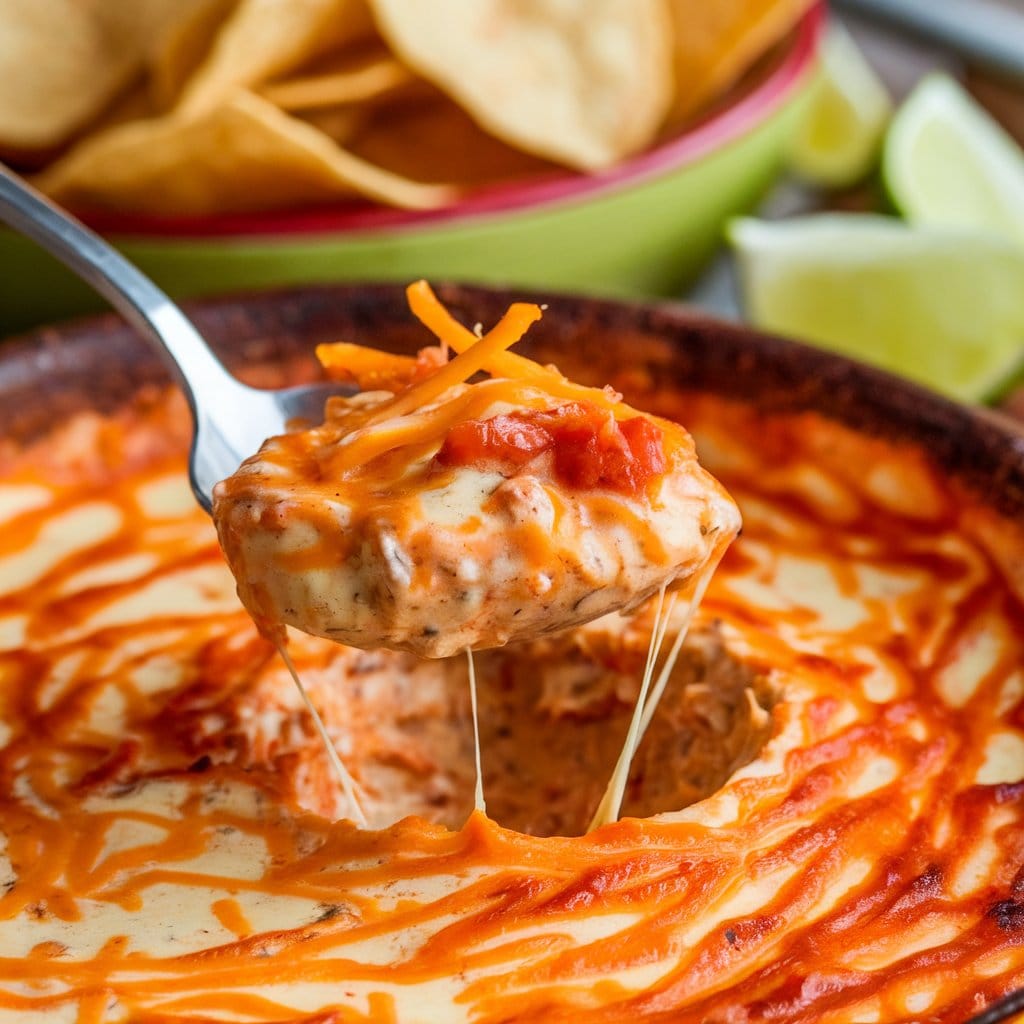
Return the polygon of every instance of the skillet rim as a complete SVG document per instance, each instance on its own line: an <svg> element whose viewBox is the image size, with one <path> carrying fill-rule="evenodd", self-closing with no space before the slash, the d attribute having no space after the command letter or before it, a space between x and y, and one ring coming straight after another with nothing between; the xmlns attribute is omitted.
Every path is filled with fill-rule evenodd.
<svg viewBox="0 0 1024 1024"><path fill-rule="evenodd" d="M965 486L983 504L1009 518L1024 520L1024 431L1014 421L990 410L958 404L901 378L831 352L710 317L680 303L615 300L570 294L444 283L435 288L442 299L467 322L496 320L513 300L546 303L544 319L534 329L545 357L552 358L551 348L583 342L599 349L602 335L631 339L648 370L658 376L668 373L676 386L736 399L766 414L813 411L863 434L924 449L938 469ZM108 314L36 329L0 344L0 437L20 443L44 434L58 419L84 409L111 412L145 387L169 382L155 353L118 316ZM316 342L351 336L368 342L385 330L409 351L426 340L409 315L402 284L317 284L237 293L187 303L184 308L232 370L283 359L297 364ZM537 347L524 342L522 352Z"/></svg>

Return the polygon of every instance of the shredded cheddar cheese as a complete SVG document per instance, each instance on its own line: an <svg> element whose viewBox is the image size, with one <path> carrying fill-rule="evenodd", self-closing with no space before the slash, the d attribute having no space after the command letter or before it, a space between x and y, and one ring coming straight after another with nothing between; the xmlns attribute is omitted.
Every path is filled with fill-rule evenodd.
<svg viewBox="0 0 1024 1024"><path fill-rule="evenodd" d="M317 358L328 373L337 379L353 381L363 390L396 390L408 383L416 372L417 360L413 357L394 354L360 345L344 342L319 344L316 348Z"/></svg>
<svg viewBox="0 0 1024 1024"><path fill-rule="evenodd" d="M374 411L369 420L370 424L403 415L423 407L442 395L449 388L466 381L475 373L488 367L494 355L503 351L520 340L531 324L540 318L541 312L536 305L514 303L495 328L433 374Z"/></svg>
<svg viewBox="0 0 1024 1024"><path fill-rule="evenodd" d="M413 383L416 360L344 342L320 345L316 353L326 369L352 378L370 387L388 385L397 391L394 398L373 408L354 422L337 469L347 472L390 450L442 436L466 415L465 402L450 400L428 409L449 390L464 383L478 371L487 370L495 377L488 402L522 405L526 393L536 397L538 388L559 399L584 399L628 417L637 415L606 390L575 386L558 373L508 351L542 315L538 306L531 304L515 303L492 331L479 337L458 323L441 304L425 281L419 281L407 289L411 311L434 333L441 345L458 353L455 359L438 365L433 373ZM402 421L414 413L417 418Z"/></svg>
<svg viewBox="0 0 1024 1024"><path fill-rule="evenodd" d="M546 367L512 352L503 351L493 355L486 367L493 374L532 383L565 400L587 400L597 403L603 403L608 407L618 406L619 396L600 389L575 384L550 367ZM411 311L428 329L458 353L466 352L476 344L477 337L455 319L439 300L426 281L421 280L408 286L406 292ZM631 415L633 411L619 407L620 415Z"/></svg>

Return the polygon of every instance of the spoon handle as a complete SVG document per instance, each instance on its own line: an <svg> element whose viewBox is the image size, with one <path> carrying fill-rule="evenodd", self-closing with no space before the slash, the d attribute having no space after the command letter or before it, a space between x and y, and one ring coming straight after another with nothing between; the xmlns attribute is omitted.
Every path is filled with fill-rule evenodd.
<svg viewBox="0 0 1024 1024"><path fill-rule="evenodd" d="M196 419L198 395L213 393L219 396L242 387L224 368L192 324L168 296L109 244L71 215L58 207L0 162L0 220L37 243L96 290L145 337L154 342L177 383L182 387L193 415Z"/></svg>

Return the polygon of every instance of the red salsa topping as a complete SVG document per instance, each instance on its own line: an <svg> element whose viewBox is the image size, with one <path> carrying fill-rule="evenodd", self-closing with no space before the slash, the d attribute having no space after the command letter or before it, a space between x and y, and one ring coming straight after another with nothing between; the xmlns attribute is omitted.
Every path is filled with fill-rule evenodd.
<svg viewBox="0 0 1024 1024"><path fill-rule="evenodd" d="M663 446L663 432L655 423L642 416L618 422L611 411L587 403L575 402L550 410L534 410L498 415L485 420L473 420L458 424L450 430L435 459L440 465L494 467L503 471L518 468L548 452L552 453L555 476L569 488L582 489L604 488L628 494L637 494L644 490L650 480L664 472L666 464Z"/></svg>

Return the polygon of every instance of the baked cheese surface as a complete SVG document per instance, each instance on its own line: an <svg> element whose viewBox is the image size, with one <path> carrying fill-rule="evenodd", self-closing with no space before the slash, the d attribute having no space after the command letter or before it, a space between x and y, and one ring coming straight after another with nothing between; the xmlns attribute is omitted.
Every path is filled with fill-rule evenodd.
<svg viewBox="0 0 1024 1024"><path fill-rule="evenodd" d="M691 426L703 459L737 499L746 525L717 572L631 772L623 820L583 836L627 725L646 648L650 609L477 658L487 817L473 813L473 748L463 659L422 661L407 653L359 651L295 633L289 648L338 750L361 787L371 828L356 828L284 666L238 603L211 526L188 494L179 403L162 399L109 419L81 416L32 449L3 458L0 479L0 1021L619 1021L960 1021L1024 980L1024 613L1020 531L938 476L919 452L863 438L813 415L765 419L717 400L689 397L675 411Z"/></svg>

